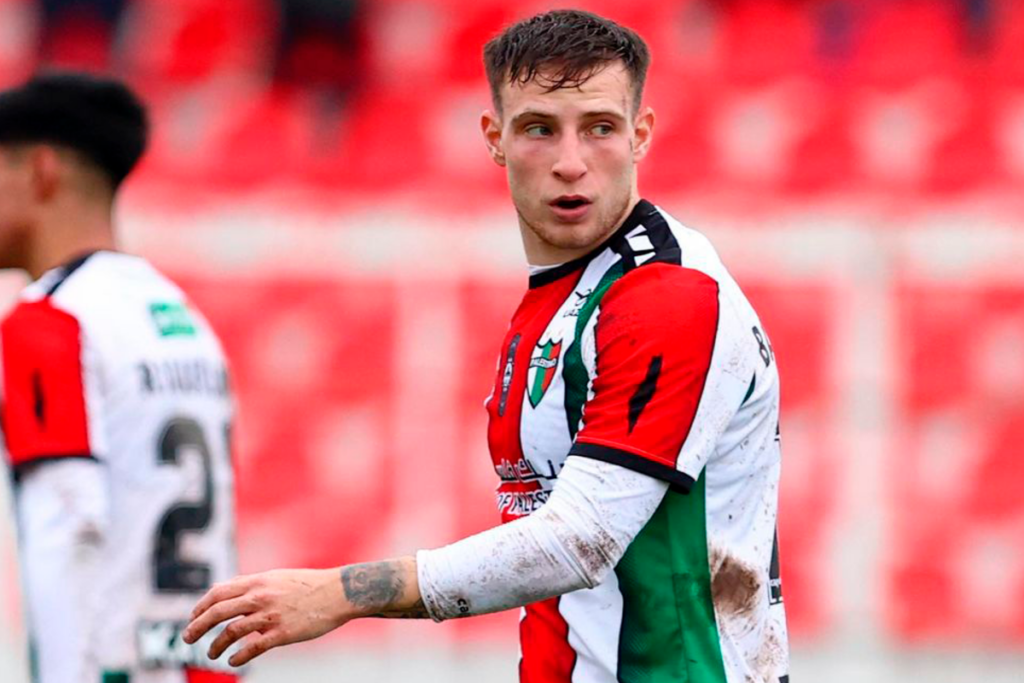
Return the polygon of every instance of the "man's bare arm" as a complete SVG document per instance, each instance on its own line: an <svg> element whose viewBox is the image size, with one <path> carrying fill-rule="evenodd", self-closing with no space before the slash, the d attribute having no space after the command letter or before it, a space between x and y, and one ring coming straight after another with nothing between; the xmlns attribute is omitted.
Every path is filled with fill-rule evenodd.
<svg viewBox="0 0 1024 683"><path fill-rule="evenodd" d="M218 658L231 644L244 638L244 646L228 660L237 667L273 647L314 638L359 617L453 619L518 607L559 594L597 585L615 566L636 534L642 529L663 499L669 484L612 464L570 456L548 503L532 515L432 551L420 551L417 556L322 570L285 570L238 578L211 589L196 607L184 635L190 644L219 623L231 621L210 647L209 656Z"/></svg>
<svg viewBox="0 0 1024 683"><path fill-rule="evenodd" d="M429 618L419 592L415 557L395 559L322 570L279 570L239 577L215 586L197 603L183 637L187 643L194 643L210 630L223 622L230 622L210 646L208 655L215 660L235 643L244 639L244 644L228 661L233 666L239 666L275 647L316 638L354 619L366 617L407 618Z"/></svg>

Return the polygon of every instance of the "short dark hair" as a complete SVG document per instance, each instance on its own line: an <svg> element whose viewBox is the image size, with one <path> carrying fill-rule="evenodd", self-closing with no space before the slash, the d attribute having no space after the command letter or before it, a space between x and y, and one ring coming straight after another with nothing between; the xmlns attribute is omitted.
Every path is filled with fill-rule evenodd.
<svg viewBox="0 0 1024 683"><path fill-rule="evenodd" d="M116 189L132 170L144 152L147 144L149 127L145 107L127 86L115 80L76 72L46 72L34 77L19 87L0 93L0 144L53 144L67 147L80 153L102 170Z"/></svg>
<svg viewBox="0 0 1024 683"><path fill-rule="evenodd" d="M580 86L608 64L621 60L630 76L635 108L639 109L650 58L648 47L637 33L612 21L588 12L577 10L556 10L536 15L514 24L485 45L484 60L494 105L500 108L500 88L507 83L525 84L541 76L550 92L563 88Z"/></svg>

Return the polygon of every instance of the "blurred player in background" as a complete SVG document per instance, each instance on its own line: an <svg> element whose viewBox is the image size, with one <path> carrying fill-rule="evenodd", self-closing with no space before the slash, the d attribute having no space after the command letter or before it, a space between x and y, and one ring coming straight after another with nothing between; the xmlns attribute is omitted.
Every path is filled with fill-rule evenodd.
<svg viewBox="0 0 1024 683"><path fill-rule="evenodd" d="M237 617L214 642L210 656L218 657L228 644L244 637L246 645L229 660L240 664L274 646L315 637L356 618L370 616L448 619L525 606L521 627L520 679L526 683L750 682L783 683L788 680L788 646L775 531L780 466L778 377L773 351L759 319L707 240L639 196L636 169L651 145L655 114L641 102L649 54L637 34L592 14L560 10L522 21L488 44L484 54L495 107L481 118L486 143L495 162L505 167L531 272L529 290L511 320L488 405L490 454L501 481L497 497L505 525L418 556L324 570L287 570L240 578L216 587L197 605L185 639L198 638L214 625ZM430 467L430 461L411 453L408 467Z"/></svg>
<svg viewBox="0 0 1024 683"><path fill-rule="evenodd" d="M39 683L207 683L234 680L233 674L216 672L177 636L192 604L211 584L235 573L233 479L228 440L233 408L225 362L218 338L182 292L142 258L119 252L112 227L112 205L118 188L143 154L147 140L147 116L141 103L122 84L72 73L41 75L19 88L0 94L0 267L25 270L32 280L0 327L2 432L14 478L24 598L36 676Z"/></svg>

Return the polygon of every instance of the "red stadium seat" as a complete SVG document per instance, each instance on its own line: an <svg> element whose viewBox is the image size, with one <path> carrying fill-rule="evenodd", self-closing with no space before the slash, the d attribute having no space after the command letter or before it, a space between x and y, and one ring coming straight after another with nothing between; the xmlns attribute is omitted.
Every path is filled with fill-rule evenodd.
<svg viewBox="0 0 1024 683"><path fill-rule="evenodd" d="M267 72L273 41L273 9L269 0L134 0L132 20L135 28L128 36L126 44L128 70L140 87L194 87L225 76L251 76Z"/></svg>
<svg viewBox="0 0 1024 683"><path fill-rule="evenodd" d="M649 155L639 167L640 190L653 196L668 196L712 185L717 181L719 171L712 138L718 92L705 83L695 80L682 80L667 74L652 75L645 93L645 102L654 109L656 116L655 134Z"/></svg>
<svg viewBox="0 0 1024 683"><path fill-rule="evenodd" d="M934 114L935 120L943 122L944 127L932 152L925 182L925 190L939 197L954 193L1000 187L1006 183L1006 165L997 135L997 112L990 86L965 85L956 87L954 101L947 102Z"/></svg>
<svg viewBox="0 0 1024 683"><path fill-rule="evenodd" d="M851 107L851 100L844 88L831 86L819 82L808 86L813 96L807 97L803 106L805 127L801 128L793 143L782 185L788 193L804 196L812 194L833 193L856 189L863 180L857 145L854 138L855 119Z"/></svg>
<svg viewBox="0 0 1024 683"><path fill-rule="evenodd" d="M484 68L482 60L482 46L491 38L496 35L507 25L520 18L520 10L512 4L495 0L442 0L438 4L444 15L445 30L439 48L444 56L442 76L447 82L464 86L477 83L484 78Z"/></svg>
<svg viewBox="0 0 1024 683"><path fill-rule="evenodd" d="M1019 444L1024 435L1024 403L1019 388L1024 381L1024 359L1019 351L1024 343L1024 288L1017 284L986 283L949 285L905 280L895 289L897 358L897 428L892 451L900 456L887 461L888 501L891 512L886 597L887 619L895 637L909 641L976 643L1019 642L1024 638L1024 608L1017 598L1024 586L1024 563L1019 553L1024 525L1024 465L1019 457ZM920 513L942 508L942 516Z"/></svg>
<svg viewBox="0 0 1024 683"><path fill-rule="evenodd" d="M29 76L36 59L38 37L34 5L30 0L0 0L0 88L15 85Z"/></svg>
<svg viewBox="0 0 1024 683"><path fill-rule="evenodd" d="M739 274L745 292L758 312L776 353L781 383L782 409L781 434L785 475L780 493L779 531L783 573L783 587L790 631L796 637L806 638L822 634L833 618L834 601L828 597L841 588L829 583L827 567L828 532L835 518L840 481L845 477L843 446L830 419L835 378L833 339L837 323L836 290L827 283L771 283L765 280L753 281Z"/></svg>
<svg viewBox="0 0 1024 683"><path fill-rule="evenodd" d="M778 79L807 73L813 66L815 43L815 30L811 14L798 3L781 0L733 0L722 16L722 52L726 77L740 83L755 85Z"/></svg>
<svg viewBox="0 0 1024 683"><path fill-rule="evenodd" d="M430 150L427 136L429 132L425 114L429 109L419 88L391 87L361 89L334 120L324 122L328 134L323 145L312 149L302 165L302 179L316 186L342 192L366 193L387 191L392 193L407 189L425 176Z"/></svg>
<svg viewBox="0 0 1024 683"><path fill-rule="evenodd" d="M996 102L993 125L995 129L994 134L1005 164L1006 170L1018 187L1024 182L1024 84L1018 88L999 89L993 96Z"/></svg>
<svg viewBox="0 0 1024 683"><path fill-rule="evenodd" d="M304 151L313 144L311 131L315 113L308 99L293 91L253 89L240 83L213 91L207 89L151 93L148 98L155 124L149 151L140 169L141 173L153 180L186 185L199 193L245 191L266 182L277 181L296 175Z"/></svg>
<svg viewBox="0 0 1024 683"><path fill-rule="evenodd" d="M999 0L994 3L992 26L992 41L990 67L991 76L998 82L1020 89L1024 89L1024 4L1016 0Z"/></svg>
<svg viewBox="0 0 1024 683"><path fill-rule="evenodd" d="M956 71L962 57L962 27L958 20L955 3L936 2L932 0L902 0L898 2L866 3L860 10L860 20L863 24L855 57L860 77L875 87L900 89L921 80L939 76L947 76Z"/></svg>
<svg viewBox="0 0 1024 683"><path fill-rule="evenodd" d="M46 31L41 53L41 60L43 64L54 67L99 72L109 69L115 62L113 57L117 27L108 23L101 17L85 11L87 6L76 11L71 10L56 18Z"/></svg>
<svg viewBox="0 0 1024 683"><path fill-rule="evenodd" d="M219 110L216 117L211 117L211 130L209 150L210 164L207 170L210 183L225 190L242 190L272 182L279 182L296 177L304 155L315 146L314 130L321 117L308 94L288 89L271 89L263 93L257 92L251 97Z"/></svg>

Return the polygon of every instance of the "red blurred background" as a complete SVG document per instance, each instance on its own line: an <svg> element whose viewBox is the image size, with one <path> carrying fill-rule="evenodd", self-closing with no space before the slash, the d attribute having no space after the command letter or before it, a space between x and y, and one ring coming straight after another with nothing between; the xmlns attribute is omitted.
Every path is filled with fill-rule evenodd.
<svg viewBox="0 0 1024 683"><path fill-rule="evenodd" d="M641 171L641 192L713 238L760 313L780 359L783 384L784 481L781 510L784 590L796 652L841 642L883 643L893 649L1018 650L1024 643L1024 283L1024 3L1014 0L690 0L636 3L595 0L573 3L626 23L647 39L655 56L646 96L659 115L654 146ZM289 24L286 5L265 0L126 0L113 20L80 8L52 20L29 0L0 0L0 85L15 83L43 63L118 73L138 88L152 107L156 133L151 152L127 189L121 212L127 241L178 279L219 331L234 365L239 402L239 500L243 570L289 565L333 565L445 542L496 523L481 409L501 335L526 281L503 177L484 152L476 123L489 98L480 58L482 44L504 25L552 4L487 0L387 0L339 3L318 29ZM508 642L516 630L514 613L446 626L460 643ZM380 638L384 626L368 625L352 637Z"/></svg>

